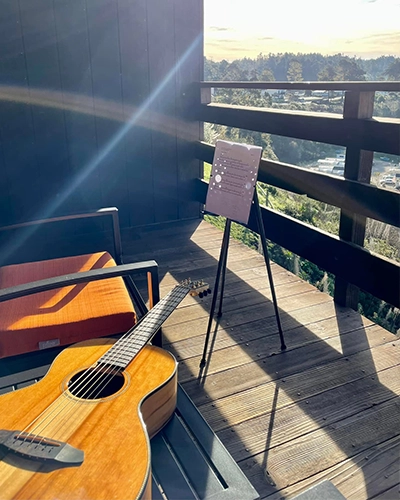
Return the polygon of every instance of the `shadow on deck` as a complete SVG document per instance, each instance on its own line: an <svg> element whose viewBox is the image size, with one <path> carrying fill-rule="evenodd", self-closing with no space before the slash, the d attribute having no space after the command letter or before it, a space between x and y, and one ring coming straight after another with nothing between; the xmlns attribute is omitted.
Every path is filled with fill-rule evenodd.
<svg viewBox="0 0 400 500"><path fill-rule="evenodd" d="M229 250L223 314L216 333L211 340L211 351L203 377L199 376L199 367L207 324L211 298L200 300L188 297L167 321L164 328L165 345L179 360L179 378L182 385L262 497L274 499L289 498L324 479L330 479L347 499L397 498L399 489L398 464L400 439L398 434L400 381L397 350L399 343L395 336L352 310L335 305L332 299L276 264L272 266L282 324L288 349L280 353L280 343L263 258L254 251L232 240ZM204 279L213 285L220 248L222 232L204 221L187 221L126 231L123 236L126 261L154 258L160 265L161 296L165 295L176 283L187 277Z"/></svg>

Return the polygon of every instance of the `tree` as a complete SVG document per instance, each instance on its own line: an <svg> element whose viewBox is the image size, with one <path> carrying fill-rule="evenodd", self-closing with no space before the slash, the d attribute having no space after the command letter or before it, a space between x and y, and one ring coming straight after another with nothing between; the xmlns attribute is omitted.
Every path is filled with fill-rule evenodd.
<svg viewBox="0 0 400 500"><path fill-rule="evenodd" d="M400 58L398 58L390 64L390 65L383 74L389 79L387 80L400 80Z"/></svg>
<svg viewBox="0 0 400 500"><path fill-rule="evenodd" d="M235 61L234 60L226 69L226 71L223 80L228 81L242 81L247 80L247 77L245 73L241 68L239 63Z"/></svg>
<svg viewBox="0 0 400 500"><path fill-rule="evenodd" d="M300 62L296 60L292 60L289 64L287 72L287 80L290 81L302 81L303 79L302 69L302 65Z"/></svg>
<svg viewBox="0 0 400 500"><path fill-rule="evenodd" d="M354 59L342 58L339 62L337 70L337 76L338 76L337 80L346 81L365 81L365 72L357 63Z"/></svg>
<svg viewBox="0 0 400 500"><path fill-rule="evenodd" d="M252 81L258 81L258 75L256 69L252 69L249 74L249 80Z"/></svg>
<svg viewBox="0 0 400 500"><path fill-rule="evenodd" d="M333 65L329 64L324 69L319 72L318 76L318 80L323 81L333 81L337 79L337 72Z"/></svg>
<svg viewBox="0 0 400 500"><path fill-rule="evenodd" d="M263 81L275 81L275 78L273 73L270 69L266 68L264 69L263 69L260 76L260 80Z"/></svg>

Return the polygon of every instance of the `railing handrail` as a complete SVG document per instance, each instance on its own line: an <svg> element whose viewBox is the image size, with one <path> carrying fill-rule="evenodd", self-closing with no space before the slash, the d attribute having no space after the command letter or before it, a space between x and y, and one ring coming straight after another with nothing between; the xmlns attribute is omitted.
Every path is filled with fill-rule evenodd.
<svg viewBox="0 0 400 500"><path fill-rule="evenodd" d="M400 266L395 262L378 255L350 242L345 241L318 228L266 207L261 207L262 216L267 233L267 238L312 262L334 275L350 282L377 297L395 306L400 308ZM198 179L196 184L195 199L201 203L205 204L208 182ZM258 234L258 227L253 210L247 227Z"/></svg>
<svg viewBox="0 0 400 500"><path fill-rule="evenodd" d="M396 263L373 254L363 249L367 216L399 227L398 206L399 196L395 193L385 193L369 184L372 171L373 151L400 155L400 119L382 119L373 117L374 96L376 91L400 91L400 82L199 82L199 104L194 112L197 120L266 133L325 143L346 146L344 180L305 171L293 166L262 160L259 180L303 194L340 207L339 237L325 234L318 229L264 208L262 216L268 227L268 237L282 246L315 263L335 275L335 302L357 308L359 287L400 308L400 266ZM240 88L262 88L345 90L343 116L264 108L253 108L212 103L211 87ZM211 153L204 144L197 147L199 159ZM250 220L248 227L257 231L257 227ZM327 189L328 193L318 192L317 187ZM372 206L365 206L370 200L372 194ZM319 255L323 248L324 255ZM384 208L378 205L384 203Z"/></svg>
<svg viewBox="0 0 400 500"><path fill-rule="evenodd" d="M223 88L240 89L291 90L317 90L358 91L363 91L400 92L400 81L322 81L300 81L296 82L282 81L200 81L200 88Z"/></svg>
<svg viewBox="0 0 400 500"><path fill-rule="evenodd" d="M373 185L346 179L332 175L314 171L293 165L261 158L259 170L258 180L265 183L297 194L306 195L314 199L363 216L395 226L400 228L400 192L385 190ZM196 145L195 156L201 160L212 164L215 147L205 142L200 142ZM368 199L368 205L364 202Z"/></svg>
<svg viewBox="0 0 400 500"><path fill-rule="evenodd" d="M400 155L400 120L392 118L354 119L345 119L340 114L309 112L294 110L283 110L268 108L258 108L216 103L200 105L196 113L196 118L201 121L213 123L276 135L291 137L304 140L315 141L347 147L351 145L367 150Z"/></svg>

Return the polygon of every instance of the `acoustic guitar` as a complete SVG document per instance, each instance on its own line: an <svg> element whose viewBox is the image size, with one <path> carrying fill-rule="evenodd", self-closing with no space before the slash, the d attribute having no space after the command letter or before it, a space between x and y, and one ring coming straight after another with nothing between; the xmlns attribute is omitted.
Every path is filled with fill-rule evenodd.
<svg viewBox="0 0 400 500"><path fill-rule="evenodd" d="M172 354L148 343L167 318L188 293L195 295L207 294L208 284L187 280L176 287L162 300L134 327L119 339L95 339L74 344L63 351L54 361L47 375L34 385L0 396L0 499L74 500L99 499L133 500L151 497L151 469L149 439L162 428L174 412L177 392L177 363Z"/></svg>

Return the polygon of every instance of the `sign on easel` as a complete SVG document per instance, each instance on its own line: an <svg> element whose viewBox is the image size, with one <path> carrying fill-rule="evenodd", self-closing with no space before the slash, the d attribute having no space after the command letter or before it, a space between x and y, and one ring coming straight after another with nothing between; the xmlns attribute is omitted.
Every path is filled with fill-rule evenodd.
<svg viewBox="0 0 400 500"><path fill-rule="evenodd" d="M262 151L261 147L220 140L218 140L216 144L211 175L207 195L205 207L206 211L223 216L234 221L247 224L249 217L256 184Z"/></svg>
<svg viewBox="0 0 400 500"><path fill-rule="evenodd" d="M222 304L230 235L231 221L247 224L251 207L254 200L255 214L273 301L278 330L281 342L281 350L285 350L286 346L281 325L267 245L263 219L257 194L255 190L262 148L257 146L248 145L219 140L216 145L211 176L205 205L206 211L226 217L225 226L217 270L209 318L200 367L202 371L207 363L206 358L209 340L214 316L220 281L222 279L218 317L222 316Z"/></svg>

